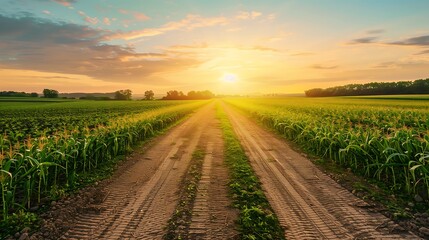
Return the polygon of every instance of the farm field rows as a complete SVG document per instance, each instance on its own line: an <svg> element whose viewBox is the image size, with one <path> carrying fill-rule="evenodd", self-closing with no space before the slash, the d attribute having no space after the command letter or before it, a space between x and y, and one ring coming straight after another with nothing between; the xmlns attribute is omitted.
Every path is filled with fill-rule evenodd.
<svg viewBox="0 0 429 240"><path fill-rule="evenodd" d="M331 98L299 98L271 99L228 99L228 103L247 112L267 126L277 131L286 138L296 143L311 153L323 158L330 158L340 165L350 169L357 174L376 179L384 183L394 191L414 195L418 198L428 199L429 188L429 102L422 96L419 101L414 101L415 97L408 99L403 96L396 99L394 95L385 100L382 95L372 98L353 97Z"/></svg>
<svg viewBox="0 0 429 240"><path fill-rule="evenodd" d="M262 188L284 231L285 239L418 239L418 237L409 233L373 209L372 205L363 201L355 196L319 169L304 155L299 151L294 150L280 137L258 125L244 114L231 106L225 105L225 111L237 136L256 175L262 184ZM280 239L276 237L272 239Z"/></svg>
<svg viewBox="0 0 429 240"><path fill-rule="evenodd" d="M2 134L6 134L12 143L22 141L28 138L34 138L44 136L55 135L57 131L62 131L66 130L71 131L81 131L85 128L92 129L101 126L107 126L111 120L126 116L127 117L150 110L179 105L183 104L183 102L175 101L81 101L65 100L59 99L55 101L51 99L43 99L43 100L28 98L18 99L20 98L0 98L0 113L0 129Z"/></svg>
<svg viewBox="0 0 429 240"><path fill-rule="evenodd" d="M38 101L34 102L10 101L0 101L0 108L0 171L2 220L7 220L9 214L20 209L30 209L38 205L45 197L54 198L61 197L65 191L71 190L81 184L81 177L92 173L108 165L118 156L130 151L136 143L146 140L157 132L171 125L207 102L207 101L63 101Z"/></svg>
<svg viewBox="0 0 429 240"><path fill-rule="evenodd" d="M145 239L180 236L238 236L245 238L282 239L283 234L287 239L356 237L381 238L411 238L415 236L375 211L366 209L372 207L359 199L319 170L305 157L290 148L286 142L258 126L247 117L253 117L320 158L328 158L360 175L383 182L394 192L401 192L421 198L426 203L429 178L427 159L429 150L428 142L429 108L425 101L349 98L238 98L211 101L116 101L0 102L2 133L0 143L2 220L11 222L18 218L12 213L33 211L42 205L54 207L48 211L49 218L42 228L46 232L34 234L43 238L55 232L52 239L59 237L84 239L135 236ZM66 193L86 185L87 177L117 163L118 156L127 154L125 166L108 181L101 181L91 193L72 196ZM145 147L133 147L193 112L191 117ZM26 125L29 119L37 119L27 125L26 129L7 127L14 125Z"/></svg>

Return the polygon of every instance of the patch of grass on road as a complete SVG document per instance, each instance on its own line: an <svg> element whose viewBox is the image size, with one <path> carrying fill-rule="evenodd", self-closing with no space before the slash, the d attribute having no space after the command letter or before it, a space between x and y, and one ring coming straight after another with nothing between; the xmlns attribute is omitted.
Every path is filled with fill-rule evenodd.
<svg viewBox="0 0 429 240"><path fill-rule="evenodd" d="M192 218L192 211L196 197L198 184L201 178L202 174L202 167L206 153L202 149L198 149L194 151L188 171L183 180L182 187L180 191L180 195L178 204L175 211L172 216L168 222L166 234L163 237L163 239L188 239L188 235L190 223Z"/></svg>
<svg viewBox="0 0 429 240"><path fill-rule="evenodd" d="M279 222L277 217L272 210L262 190L261 185L252 168L246 156L242 147L233 130L232 126L222 108L218 104L217 109L217 117L220 119L226 148L225 151L225 160L230 171L231 178L229 184L230 192L235 206L240 212L238 222L240 235L240 239L284 239L284 231Z"/></svg>

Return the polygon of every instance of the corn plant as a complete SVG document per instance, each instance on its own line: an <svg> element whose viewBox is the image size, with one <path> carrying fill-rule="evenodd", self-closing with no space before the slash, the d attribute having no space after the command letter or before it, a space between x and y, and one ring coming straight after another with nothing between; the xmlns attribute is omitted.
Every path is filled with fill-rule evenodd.
<svg viewBox="0 0 429 240"><path fill-rule="evenodd" d="M395 191L413 194L419 194L427 199L429 195L429 166L428 162L429 142L429 106L427 102L384 100L375 100L348 98L328 98L322 99L286 98L284 99L228 99L227 102L238 108L242 109L265 125L276 130L280 134L297 143L310 152L319 156L328 158L345 167L350 168L358 174L384 182Z"/></svg>
<svg viewBox="0 0 429 240"><path fill-rule="evenodd" d="M49 196L51 191L59 188L72 189L76 187L81 175L92 173L119 155L129 152L135 144L152 136L158 131L172 124L202 105L208 101L195 101L191 102L179 101L165 102L156 101L152 102L117 102L118 106L112 107L112 102L86 102L64 103L61 109L56 107L52 109L43 106L35 111L42 114L51 113L56 110L66 115L53 118L47 118L43 128L50 125L50 128L33 134L27 129L21 135L18 129L6 129L0 138L0 172L2 219L7 222L8 215L19 209L27 209L41 203L42 199ZM23 120L31 119L34 116L32 110L23 107ZM65 121L61 128L54 124L50 124L51 119ZM20 123L24 121L10 112L6 116L15 116L14 123ZM37 120L34 127L31 123L28 127L37 129ZM73 117L66 118L68 112L73 113ZM97 120L88 120L93 116L97 116ZM104 108L98 109L104 105Z"/></svg>

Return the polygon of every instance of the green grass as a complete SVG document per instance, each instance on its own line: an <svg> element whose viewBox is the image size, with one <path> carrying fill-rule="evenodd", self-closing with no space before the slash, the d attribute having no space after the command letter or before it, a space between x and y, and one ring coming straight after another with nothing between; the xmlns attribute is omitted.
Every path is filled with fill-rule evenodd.
<svg viewBox="0 0 429 240"><path fill-rule="evenodd" d="M179 200L174 213L168 222L167 229L166 227L167 232L163 237L163 239L188 239L188 232L192 215L192 211L198 189L198 184L200 180L202 175L202 171L203 161L206 154L203 150L197 149L193 153L189 168L183 180L183 187L180 191L180 195Z"/></svg>
<svg viewBox="0 0 429 240"><path fill-rule="evenodd" d="M226 148L225 153L225 161L230 171L231 178L229 184L230 191L235 207L240 211L238 221L240 236L241 239L284 239L284 232L275 214L272 210L262 190L261 185L250 164L238 139L237 138L227 117L218 104L217 113L217 117L220 119Z"/></svg>

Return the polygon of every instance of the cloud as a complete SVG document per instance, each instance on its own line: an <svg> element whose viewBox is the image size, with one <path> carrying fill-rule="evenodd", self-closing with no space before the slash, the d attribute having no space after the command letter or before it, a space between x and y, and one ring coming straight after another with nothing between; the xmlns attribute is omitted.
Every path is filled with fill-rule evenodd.
<svg viewBox="0 0 429 240"><path fill-rule="evenodd" d="M276 19L276 14L272 13L274 14L270 14L267 16L267 20L272 20Z"/></svg>
<svg viewBox="0 0 429 240"><path fill-rule="evenodd" d="M157 73L162 73L190 68L199 64L199 61L188 56L173 56L166 53L144 53L136 52L133 48L107 44L105 40L112 32L76 24L52 21L29 16L17 17L9 17L0 15L0 67L10 69L21 69L55 73L84 75L105 81L118 82L142 82L147 77Z"/></svg>
<svg viewBox="0 0 429 240"><path fill-rule="evenodd" d="M74 79L76 78L61 76L30 76L33 78L49 79Z"/></svg>
<svg viewBox="0 0 429 240"><path fill-rule="evenodd" d="M299 53L294 53L290 55L292 56L308 56L316 54L312 52L297 52Z"/></svg>
<svg viewBox="0 0 429 240"><path fill-rule="evenodd" d="M192 30L196 28L200 28L214 26L225 25L228 23L228 19L224 17L218 17L206 18L199 15L195 15L189 14L183 19L179 21L173 22L169 22L158 28L149 28L141 30L135 31L125 32L121 32L114 34L109 37L111 39L119 39L130 40L139 38L144 37L148 37L160 35L170 31L179 30Z"/></svg>
<svg viewBox="0 0 429 240"><path fill-rule="evenodd" d="M83 17L86 22L92 24L92 25L96 25L99 21L98 18L94 17L89 17L91 16L86 15L86 13L82 11L78 11L78 14Z"/></svg>
<svg viewBox="0 0 429 240"><path fill-rule="evenodd" d="M383 29L372 29L374 30L370 30L366 31L366 33L371 35L374 34L379 34L385 32L385 30Z"/></svg>
<svg viewBox="0 0 429 240"><path fill-rule="evenodd" d="M231 28L225 30L228 32L237 32L242 30L242 28L238 27L234 28Z"/></svg>
<svg viewBox="0 0 429 240"><path fill-rule="evenodd" d="M103 19L103 23L106 25L111 25L111 20L109 18L105 17Z"/></svg>
<svg viewBox="0 0 429 240"><path fill-rule="evenodd" d="M337 65L333 66L326 66L319 64L314 64L309 67L315 69L320 69L324 70L329 69L335 69L339 67Z"/></svg>
<svg viewBox="0 0 429 240"><path fill-rule="evenodd" d="M374 68L389 69L404 69L420 67L426 67L429 65L429 61L421 60L400 60L396 61L393 61L383 62L374 66Z"/></svg>
<svg viewBox="0 0 429 240"><path fill-rule="evenodd" d="M53 0L53 1L58 3L64 6L69 7L73 4L71 3L75 3L77 1L75 0Z"/></svg>
<svg viewBox="0 0 429 240"><path fill-rule="evenodd" d="M136 20L141 21L149 20L150 18L146 15L143 13L138 12L134 12L133 15Z"/></svg>
<svg viewBox="0 0 429 240"><path fill-rule="evenodd" d="M206 43L200 43L202 44L186 45L174 45L169 47L168 50L179 51L183 51L194 50L194 49L198 50L202 49L221 50L228 50L232 49L246 51L262 51L275 52L279 52L279 50L274 48L267 47L258 45L248 46L244 46L240 45L236 46L210 46Z"/></svg>
<svg viewBox="0 0 429 240"><path fill-rule="evenodd" d="M207 43L200 43L202 44L185 45L174 45L169 47L168 49L173 50L181 50L196 49L207 48L209 47Z"/></svg>
<svg viewBox="0 0 429 240"><path fill-rule="evenodd" d="M255 19L259 17L260 16L262 16L262 13L260 12L254 11L248 12L244 11L240 11L237 15L236 18L239 19L245 20L250 19ZM276 17L274 16L276 15L272 16L272 17Z"/></svg>
<svg viewBox="0 0 429 240"><path fill-rule="evenodd" d="M396 63L393 61L389 61L387 62L383 62L378 64L373 67L375 68L391 68L395 67Z"/></svg>
<svg viewBox="0 0 429 240"><path fill-rule="evenodd" d="M416 46L429 46L429 35L424 35L422 36L415 37L404 39L404 40L387 43L388 44L393 45L397 45Z"/></svg>
<svg viewBox="0 0 429 240"><path fill-rule="evenodd" d="M404 39L402 40L390 42L378 42L374 41L379 38L377 37L367 37L355 39L348 43L351 44L373 44L375 43L387 45L408 46L413 46L428 47L429 45L429 35L423 35L421 36L413 37Z"/></svg>
<svg viewBox="0 0 429 240"><path fill-rule="evenodd" d="M50 44L95 44L105 35L110 32L92 29L85 26L62 22L52 22L45 19L35 18L30 15L25 15L19 18L0 15L0 38L3 41L18 41L18 43L25 42L29 44L38 44L42 43L47 45Z"/></svg>
<svg viewBox="0 0 429 240"><path fill-rule="evenodd" d="M350 42L348 43L351 44L363 44L374 43L377 38L378 37L363 37L365 38L360 38L354 39Z"/></svg>
<svg viewBox="0 0 429 240"><path fill-rule="evenodd" d="M418 53L415 55L420 55L429 54L429 49L427 50L425 50Z"/></svg>
<svg viewBox="0 0 429 240"><path fill-rule="evenodd" d="M150 19L150 17L143 13L135 11L132 11L124 9L118 9L118 12L125 15L132 15L134 19L134 20L139 21L145 21Z"/></svg>
<svg viewBox="0 0 429 240"><path fill-rule="evenodd" d="M238 49L244 50L248 50L263 51L278 52L279 50L274 48L266 47L258 45L254 45L256 46L248 47L239 47Z"/></svg>

